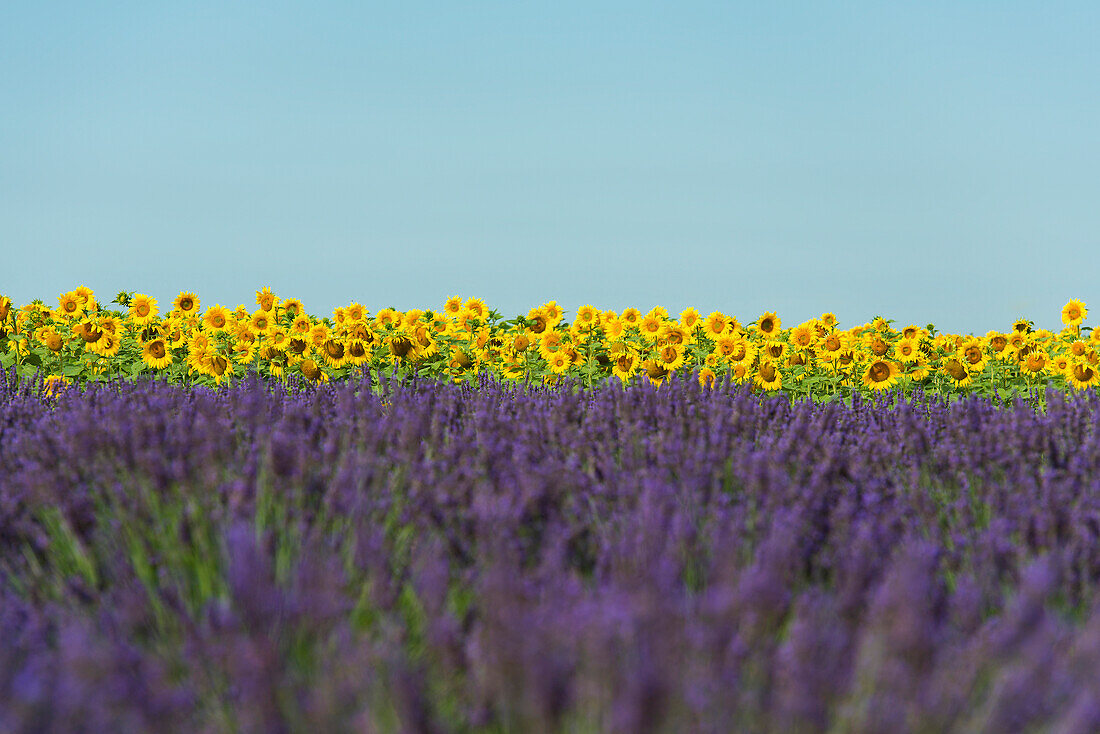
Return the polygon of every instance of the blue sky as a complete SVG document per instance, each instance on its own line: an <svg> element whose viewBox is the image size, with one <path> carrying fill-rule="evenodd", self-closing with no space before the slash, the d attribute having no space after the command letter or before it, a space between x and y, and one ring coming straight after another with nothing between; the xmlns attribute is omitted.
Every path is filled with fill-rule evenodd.
<svg viewBox="0 0 1100 734"><path fill-rule="evenodd" d="M20 304L87 284L106 300L124 288L169 301L181 290L194 290L206 305L248 303L264 284L320 314L354 300L369 308L439 307L449 295L478 296L509 317L554 298L572 313L579 306L722 310L748 322L773 309L790 325L832 310L846 327L878 315L962 333L1006 328L1020 315L1054 329L1065 300L1078 297L1100 310L1100 4L1041 2L763 2L404 2L387 3L57 2L5 3L0 12L0 291Z"/></svg>

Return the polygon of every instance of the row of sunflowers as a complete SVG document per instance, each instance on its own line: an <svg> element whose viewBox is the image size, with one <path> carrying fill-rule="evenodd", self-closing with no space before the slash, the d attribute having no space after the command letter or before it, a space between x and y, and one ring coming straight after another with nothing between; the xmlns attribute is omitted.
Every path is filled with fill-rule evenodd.
<svg viewBox="0 0 1100 734"><path fill-rule="evenodd" d="M889 389L921 387L945 394L1028 392L1040 386L1085 389L1100 383L1100 332L1081 326L1088 313L1084 302L1071 299L1062 310L1063 329L1055 334L1021 318L1007 331L990 331L983 336L938 333L933 325L896 328L882 317L842 330L832 312L786 329L777 313L766 312L749 324L717 311L705 316L692 307L673 317L659 306L644 314L633 307L620 312L582 305L570 322L554 300L508 321L478 298L450 297L440 310L384 308L373 315L359 302L335 309L331 317L311 316L298 299L278 297L266 286L255 293L255 308L211 306L203 310L196 294L182 291L164 314L155 297L123 291L105 308L85 286L59 295L56 308L38 300L16 309L7 297L0 296L0 364L23 375L45 374L52 383L154 375L165 380L215 385L255 372L275 379L297 374L317 384L367 370L389 375L417 374L462 382L488 371L503 379L552 383L569 375L590 386L610 378L661 383L676 373L695 376L704 386L722 380L751 383L759 390L823 399Z"/></svg>

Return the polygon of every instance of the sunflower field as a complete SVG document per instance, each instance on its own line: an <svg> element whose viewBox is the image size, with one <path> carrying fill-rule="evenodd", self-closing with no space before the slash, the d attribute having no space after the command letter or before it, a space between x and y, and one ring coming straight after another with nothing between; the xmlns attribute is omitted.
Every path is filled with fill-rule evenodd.
<svg viewBox="0 0 1100 734"><path fill-rule="evenodd" d="M707 386L719 381L750 384L758 391L820 400L848 399L855 393L918 388L945 396L1034 393L1041 388L1086 389L1100 383L1100 332L1081 326L1088 313L1084 302L1071 299L1061 311L1062 331L1037 330L1027 319L1016 320L1006 332L993 330L981 336L938 333L933 325L896 327L883 317L843 330L832 312L786 329L777 313L767 311L748 324L717 310L705 316L692 307L673 317L664 308L608 310L582 305L570 322L554 300L508 320L477 298L452 297L438 310L384 308L373 315L359 302L335 309L331 317L316 318L296 299L282 299L265 287L255 293L255 308L214 306L201 310L199 296L183 291L163 313L156 299L143 294L119 293L108 308L100 305L92 291L83 286L59 295L56 308L37 300L16 310L7 297L0 297L0 365L26 377L39 372L54 383L152 375L167 382L215 385L253 373L280 380L294 374L317 384L364 372L396 376L417 375L463 383L485 372L505 381L552 383L567 377L590 387L611 378L660 384L674 374L691 375Z"/></svg>

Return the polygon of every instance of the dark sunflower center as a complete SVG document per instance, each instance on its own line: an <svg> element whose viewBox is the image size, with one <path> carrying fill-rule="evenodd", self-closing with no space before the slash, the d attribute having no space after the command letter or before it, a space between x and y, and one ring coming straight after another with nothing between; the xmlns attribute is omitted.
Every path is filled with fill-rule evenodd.
<svg viewBox="0 0 1100 734"><path fill-rule="evenodd" d="M945 371L955 380L960 382L966 378L968 373L961 363L957 360L951 359L944 366Z"/></svg>
<svg viewBox="0 0 1100 734"><path fill-rule="evenodd" d="M181 310L186 311L190 311L193 307L194 303L192 299L188 298L184 298L180 300L179 306Z"/></svg>
<svg viewBox="0 0 1100 734"><path fill-rule="evenodd" d="M759 374L764 381L769 383L774 381L776 376L776 370L771 364L767 364L760 368Z"/></svg>
<svg viewBox="0 0 1100 734"><path fill-rule="evenodd" d="M339 359L343 357L345 349L343 344L340 343L333 340L329 340L325 342L324 347L325 353L330 357L334 359Z"/></svg>
<svg viewBox="0 0 1100 734"><path fill-rule="evenodd" d="M872 344L872 348L871 351L877 356L883 356L888 351L889 347L887 343L880 338L876 338Z"/></svg>
<svg viewBox="0 0 1100 734"><path fill-rule="evenodd" d="M760 323L760 327L761 331L765 333L769 333L773 330L774 322L770 319L763 319Z"/></svg>
<svg viewBox="0 0 1100 734"><path fill-rule="evenodd" d="M669 371L659 364L651 364L647 369L647 375L653 379L659 379L665 377Z"/></svg>
<svg viewBox="0 0 1100 734"><path fill-rule="evenodd" d="M871 367L869 371L871 380L876 383L885 382L890 378L891 372L889 365L882 361L876 361Z"/></svg>
<svg viewBox="0 0 1100 734"><path fill-rule="evenodd" d="M838 351L840 348L840 342L838 338L834 336L828 336L825 341L825 348L829 351Z"/></svg>
<svg viewBox="0 0 1100 734"><path fill-rule="evenodd" d="M310 359L306 359L302 361L300 366L302 374L309 379L313 380L318 378L320 374L320 370L316 362Z"/></svg>
<svg viewBox="0 0 1100 734"><path fill-rule="evenodd" d="M1086 365L1079 364L1074 366L1073 371L1074 377L1081 382L1089 382L1094 377L1095 373L1093 369Z"/></svg>
<svg viewBox="0 0 1100 734"><path fill-rule="evenodd" d="M165 357L166 353L165 345L163 341L157 340L150 344L149 349L150 355L157 359L161 359Z"/></svg>
<svg viewBox="0 0 1100 734"><path fill-rule="evenodd" d="M143 317L148 315L150 309L148 305L144 303L140 303L136 308L136 312L139 316Z"/></svg>
<svg viewBox="0 0 1100 734"><path fill-rule="evenodd" d="M971 364L976 364L980 362L982 357L981 350L974 346L966 348L965 353L965 359Z"/></svg>
<svg viewBox="0 0 1100 734"><path fill-rule="evenodd" d="M1007 345L1007 341L1004 337L1000 336L996 336L991 340L990 345L993 350L997 352L1001 352Z"/></svg>

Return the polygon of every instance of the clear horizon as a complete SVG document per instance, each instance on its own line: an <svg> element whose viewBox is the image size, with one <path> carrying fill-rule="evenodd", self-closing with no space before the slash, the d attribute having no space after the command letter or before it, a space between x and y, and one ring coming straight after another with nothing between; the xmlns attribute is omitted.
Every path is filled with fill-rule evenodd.
<svg viewBox="0 0 1100 734"><path fill-rule="evenodd" d="M965 334L1007 329L1017 317L1057 330L1061 306L1074 297L1100 309L1100 271L1100 6L1087 3L933 3L907 9L866 2L821 5L689 2L670 8L657 3L404 3L163 4L46 2L0 10L0 291L18 305L87 284L105 304L120 290L148 293L165 305L180 291L194 291L205 305L249 303L263 285L321 315L354 300L370 308L440 308L449 295L476 296L508 317L553 299L573 314L579 306L720 310L747 322L770 310L792 325L831 310L848 327L878 316Z"/></svg>

